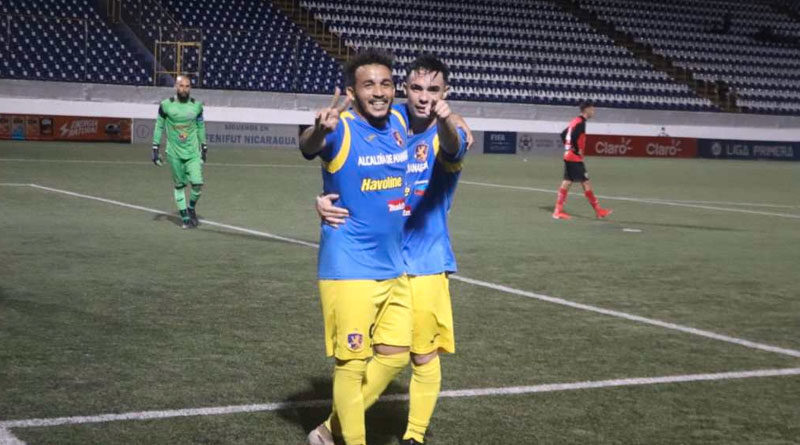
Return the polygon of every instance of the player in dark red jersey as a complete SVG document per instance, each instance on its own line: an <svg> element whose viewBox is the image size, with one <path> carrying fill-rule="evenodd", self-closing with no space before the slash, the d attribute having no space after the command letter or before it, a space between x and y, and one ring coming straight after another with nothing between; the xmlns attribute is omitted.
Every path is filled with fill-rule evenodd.
<svg viewBox="0 0 800 445"><path fill-rule="evenodd" d="M564 178L558 191L558 195L554 212L552 216L556 219L570 219L570 215L565 212L563 208L566 201L569 189L574 181L580 182L584 190L584 195L595 211L597 218L604 218L612 213L612 210L601 208L593 192L584 163L586 132L586 121L592 118L595 112L594 104L587 101L580 104L581 114L571 121L567 128L563 131L561 135L565 150L564 157Z"/></svg>

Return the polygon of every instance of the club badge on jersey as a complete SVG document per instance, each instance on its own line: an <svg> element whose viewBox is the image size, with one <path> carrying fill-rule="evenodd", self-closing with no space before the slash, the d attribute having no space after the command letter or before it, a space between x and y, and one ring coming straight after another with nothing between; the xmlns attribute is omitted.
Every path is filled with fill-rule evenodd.
<svg viewBox="0 0 800 445"><path fill-rule="evenodd" d="M427 163L429 147L428 144L423 141L423 142L417 145L414 150L414 157L417 162L425 162Z"/></svg>
<svg viewBox="0 0 800 445"><path fill-rule="evenodd" d="M397 142L398 147L404 147L405 141L403 137L398 130L394 130L392 134L393 134L396 144Z"/></svg>

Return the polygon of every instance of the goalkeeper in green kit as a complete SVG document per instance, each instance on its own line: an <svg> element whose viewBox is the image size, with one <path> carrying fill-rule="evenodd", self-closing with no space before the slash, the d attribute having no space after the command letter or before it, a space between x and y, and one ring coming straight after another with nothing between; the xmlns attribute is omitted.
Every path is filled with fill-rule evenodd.
<svg viewBox="0 0 800 445"><path fill-rule="evenodd" d="M158 167L163 163L158 150L162 135L166 127L166 157L171 170L174 184L174 195L182 220L182 228L196 228L199 223L196 213L196 206L201 194L203 183L202 166L207 157L206 134L203 116L203 103L190 97L191 85L188 76L177 76L175 84L176 96L163 100L160 104L152 144L152 160ZM191 185L189 202L187 207L185 189L187 185Z"/></svg>

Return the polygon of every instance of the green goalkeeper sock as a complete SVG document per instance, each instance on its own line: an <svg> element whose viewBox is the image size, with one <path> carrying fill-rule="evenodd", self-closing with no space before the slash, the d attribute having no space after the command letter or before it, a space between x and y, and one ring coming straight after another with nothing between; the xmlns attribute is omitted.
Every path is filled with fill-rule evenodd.
<svg viewBox="0 0 800 445"><path fill-rule="evenodd" d="M187 208L186 203L186 199L185 192L183 187L179 188L174 188L174 197L178 208L181 213L185 212L186 208Z"/></svg>
<svg viewBox="0 0 800 445"><path fill-rule="evenodd" d="M194 209L201 196L202 191L202 187L198 185L193 185L190 191L190 195L189 208Z"/></svg>

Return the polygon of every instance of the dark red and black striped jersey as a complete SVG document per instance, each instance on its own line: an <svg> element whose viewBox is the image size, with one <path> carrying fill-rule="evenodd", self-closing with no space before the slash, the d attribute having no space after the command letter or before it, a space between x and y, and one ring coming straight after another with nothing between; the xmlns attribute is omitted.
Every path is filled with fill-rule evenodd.
<svg viewBox="0 0 800 445"><path fill-rule="evenodd" d="M578 116L571 121L566 129L562 131L561 136L564 146L564 160L571 162L583 162L583 157L585 152L586 130L586 119L582 116Z"/></svg>

